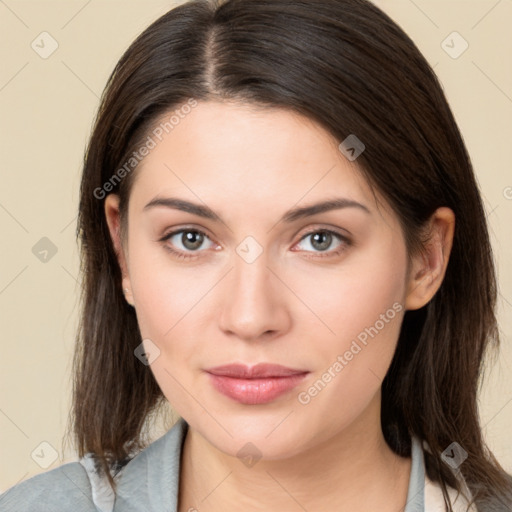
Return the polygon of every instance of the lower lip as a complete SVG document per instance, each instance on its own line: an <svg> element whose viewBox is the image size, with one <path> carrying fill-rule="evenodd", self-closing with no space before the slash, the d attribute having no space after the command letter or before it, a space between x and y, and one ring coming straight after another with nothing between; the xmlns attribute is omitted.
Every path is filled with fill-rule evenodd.
<svg viewBox="0 0 512 512"><path fill-rule="evenodd" d="M251 405L262 404L270 402L294 388L303 380L307 373L302 373L293 375L281 377L274 377L254 379L246 379L229 377L209 374L213 385L219 392L232 399L240 403Z"/></svg>

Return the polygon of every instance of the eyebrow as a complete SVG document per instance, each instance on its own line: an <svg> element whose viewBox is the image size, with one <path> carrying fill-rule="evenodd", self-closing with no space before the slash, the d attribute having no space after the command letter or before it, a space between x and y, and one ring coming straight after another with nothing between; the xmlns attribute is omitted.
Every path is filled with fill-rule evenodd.
<svg viewBox="0 0 512 512"><path fill-rule="evenodd" d="M284 213L279 222L291 223L297 220L332 210L347 208L357 208L371 215L370 210L364 205L356 201L345 198L335 198L310 205L291 209ZM169 198L156 197L143 207L143 211L158 207L164 207L178 210L193 214L208 219L224 223L221 217L207 206L194 203L181 199L169 197Z"/></svg>

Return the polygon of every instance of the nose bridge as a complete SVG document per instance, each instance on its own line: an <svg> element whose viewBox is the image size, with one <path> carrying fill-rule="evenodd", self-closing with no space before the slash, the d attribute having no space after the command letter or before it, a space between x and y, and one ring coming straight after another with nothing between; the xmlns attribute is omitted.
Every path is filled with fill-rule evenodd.
<svg viewBox="0 0 512 512"><path fill-rule="evenodd" d="M268 263L267 253L262 253L253 261L246 261L243 257L237 256L234 261L234 270L233 274L234 286L234 291L239 299L246 298L250 300L258 300L264 303L271 300L271 293L269 280L270 272L268 268Z"/></svg>
<svg viewBox="0 0 512 512"><path fill-rule="evenodd" d="M247 236L238 245L235 250L233 257L234 270L233 274L234 286L237 295L240 299L244 297L250 300L263 299L263 303L271 299L268 287L270 270L266 267L269 265L269 252L252 236Z"/></svg>
<svg viewBox="0 0 512 512"><path fill-rule="evenodd" d="M285 304L283 303L284 297L276 288L275 277L269 268L268 253L253 240L244 240L236 249L236 254L233 255L233 269L226 284L228 288L225 298L222 303L221 328L226 331L230 331L243 339L254 339L268 331L278 331L284 328L284 323L287 317Z"/></svg>

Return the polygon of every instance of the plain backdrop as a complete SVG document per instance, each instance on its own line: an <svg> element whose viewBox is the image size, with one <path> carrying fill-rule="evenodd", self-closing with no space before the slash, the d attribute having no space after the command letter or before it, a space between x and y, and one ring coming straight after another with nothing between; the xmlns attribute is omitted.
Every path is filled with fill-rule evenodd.
<svg viewBox="0 0 512 512"><path fill-rule="evenodd" d="M0 186L0 224L2 237L0 275L1 354L0 359L0 492L28 477L77 458L72 446L62 444L70 405L70 372L78 313L78 252L75 237L78 193L83 152L104 85L118 59L130 43L146 26L179 2L94 0L38 1L0 0ZM484 197L499 274L500 292L499 316L503 344L497 363L489 365L480 395L480 411L486 441L507 471L512 472L512 371L512 123L512 33L512 0L433 1L429 0L381 0L375 2L410 35L439 76L470 153ZM157 425L152 435L160 436L168 424Z"/></svg>

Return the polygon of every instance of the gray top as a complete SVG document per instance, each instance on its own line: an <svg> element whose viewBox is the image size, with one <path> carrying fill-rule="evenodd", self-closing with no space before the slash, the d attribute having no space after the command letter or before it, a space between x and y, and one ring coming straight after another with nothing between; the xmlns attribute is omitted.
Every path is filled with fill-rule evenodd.
<svg viewBox="0 0 512 512"><path fill-rule="evenodd" d="M80 461L68 463L23 481L0 495L0 512L62 512L71 510L78 512L176 512L179 487L180 457L188 425L182 418L165 434L135 456L115 476L118 486L114 504L114 495L94 473L90 458L86 457ZM412 464L405 512L425 512L425 474L423 449L418 438L412 437Z"/></svg>

